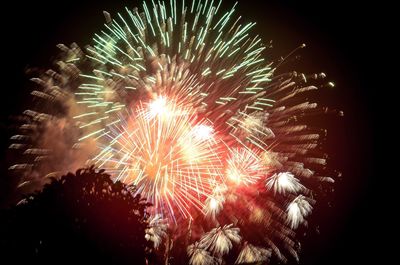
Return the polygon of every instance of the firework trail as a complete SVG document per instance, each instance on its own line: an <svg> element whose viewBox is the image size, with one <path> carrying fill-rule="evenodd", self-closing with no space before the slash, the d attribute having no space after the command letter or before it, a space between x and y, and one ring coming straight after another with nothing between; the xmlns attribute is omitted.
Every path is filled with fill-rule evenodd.
<svg viewBox="0 0 400 265"><path fill-rule="evenodd" d="M22 162L9 168L23 176L21 187L30 188L41 186L48 177L89 164L104 168L117 180L137 186L139 192L153 204L151 212L153 219L146 238L159 247L166 236L166 223L175 228L175 238L190 233L186 241L190 264L209 264L220 263L223 257L236 246L242 247L235 263L264 262L272 255L284 261L289 254L297 259L297 244L294 230L304 224L313 207L312 188L319 182L333 182L333 178L323 175L327 157L316 150L325 131L307 126L307 116L322 113L315 103L304 101L302 94L319 88L312 84L325 77L324 73L308 75L294 72L276 74L280 62L267 62L262 54L268 47L251 32L256 23L241 24L240 18L234 14L236 5L226 12L221 12L221 1L200 0L191 2L171 1L144 2L141 9L129 9L113 18L105 11L106 23L103 29L93 37L93 45L83 50L74 43L70 47L58 45L62 52L57 63L57 71L49 70L33 80L38 86L32 93L38 106L24 112L20 133L12 138L15 142L9 147L21 153Z"/></svg>

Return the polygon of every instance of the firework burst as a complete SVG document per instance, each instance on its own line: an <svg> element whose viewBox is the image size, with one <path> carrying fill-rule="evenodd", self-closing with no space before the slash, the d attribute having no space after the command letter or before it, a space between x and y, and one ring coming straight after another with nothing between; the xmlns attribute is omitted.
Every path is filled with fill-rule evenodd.
<svg viewBox="0 0 400 265"><path fill-rule="evenodd" d="M166 236L166 223L177 228L189 222L188 230L203 231L189 240L188 252L191 264L217 264L236 244L242 248L236 263L251 261L264 262L273 254L286 261L282 248L297 258L296 242L294 230L306 222L305 218L312 210L311 188L301 182L306 179L308 183L324 181L333 182L332 178L324 176L320 169L326 164L326 156L316 151L323 131L312 128L305 122L307 115L319 113L316 103L304 101L301 94L318 88L312 84L316 79L324 79L325 74L304 75L295 72L276 74L279 63L265 61L263 53L267 46L251 32L256 23L241 24L240 17L234 16L236 4L226 13L221 12L221 1L198 0L190 2L172 1L143 2L142 10L126 8L125 14L118 14L114 19L105 11L106 23L104 29L94 36L92 45L83 50L74 44L69 47L62 44L58 46L62 51L57 71L49 70L33 80L39 88L31 93L39 103L34 109L25 111L22 118L21 133L13 137L12 149L20 150L25 161L9 168L23 175L22 186L32 187L45 181L42 175L53 175L88 163L106 169L115 179L138 187L138 191L152 203L153 220L146 236L157 248ZM191 221L202 215L207 224Z"/></svg>

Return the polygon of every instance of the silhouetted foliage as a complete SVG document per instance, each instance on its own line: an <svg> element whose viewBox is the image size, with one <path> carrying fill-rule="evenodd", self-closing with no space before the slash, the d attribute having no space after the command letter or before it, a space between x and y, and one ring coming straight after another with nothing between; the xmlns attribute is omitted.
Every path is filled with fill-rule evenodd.
<svg viewBox="0 0 400 265"><path fill-rule="evenodd" d="M145 238L145 230L147 226L147 218L146 209L149 205L139 195L133 196L134 187L130 187L119 182L114 183L103 170L97 171L93 167L79 170L75 174L69 173L58 180L54 179L39 192L26 198L24 203L2 213L0 217L0 254L0 259L9 261L1 264L86 264L146 264L146 255L151 252L151 245Z"/></svg>

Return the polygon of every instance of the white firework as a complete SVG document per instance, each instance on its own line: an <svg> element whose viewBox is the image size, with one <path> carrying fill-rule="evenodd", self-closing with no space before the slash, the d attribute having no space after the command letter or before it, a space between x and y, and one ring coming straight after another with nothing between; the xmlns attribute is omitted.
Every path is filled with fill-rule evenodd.
<svg viewBox="0 0 400 265"><path fill-rule="evenodd" d="M206 250L201 247L199 242L197 242L193 244L189 246L188 245L187 251L189 258L189 264L192 265L212 265L217 264L216 259L210 255L210 253Z"/></svg>
<svg viewBox="0 0 400 265"><path fill-rule="evenodd" d="M228 253L232 248L234 243L238 244L241 240L241 236L239 235L240 229L232 226L234 225L233 224L227 225L222 227L218 227L213 229L207 233L201 238L200 242L201 246L208 250L217 256L222 256Z"/></svg>
<svg viewBox="0 0 400 265"><path fill-rule="evenodd" d="M272 253L270 249L268 249L260 247L255 246L246 242L244 246L240 252L236 261L235 264L250 264L266 262L271 256Z"/></svg>
<svg viewBox="0 0 400 265"><path fill-rule="evenodd" d="M305 222L305 217L309 214L310 214L313 208L310 203L305 196L301 195L299 195L288 205L287 210L288 223L289 223L292 229L296 229L299 225Z"/></svg>
<svg viewBox="0 0 400 265"><path fill-rule="evenodd" d="M155 249L157 249L160 245L165 237L167 237L167 233L168 225L167 221L160 215L157 214L150 218L148 227L145 232L146 232L145 237L148 241L152 241Z"/></svg>
<svg viewBox="0 0 400 265"><path fill-rule="evenodd" d="M225 201L225 200L224 196L220 196L222 195L218 196L213 196L206 199L205 204L203 211L204 211L206 216L210 217L215 220L215 216L219 214L219 213L223 208L223 204Z"/></svg>
<svg viewBox="0 0 400 265"><path fill-rule="evenodd" d="M289 172L282 172L280 173L274 174L273 176L268 179L266 185L267 189L272 190L270 189L274 190L274 193L280 193L284 194L287 192L296 193L304 189L305 188L300 182L297 178L295 178L293 174Z"/></svg>

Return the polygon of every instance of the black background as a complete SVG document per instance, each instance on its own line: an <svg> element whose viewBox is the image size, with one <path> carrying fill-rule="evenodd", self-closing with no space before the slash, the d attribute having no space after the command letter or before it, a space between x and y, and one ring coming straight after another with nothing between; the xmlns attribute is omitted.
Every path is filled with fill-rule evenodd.
<svg viewBox="0 0 400 265"><path fill-rule="evenodd" d="M336 88L322 90L319 101L330 107L344 111L345 116L341 118L332 117L330 121L322 122L322 126L328 128L329 132L326 148L331 155L331 166L342 171L343 175L335 184L335 191L331 196L330 207L315 210L313 222L319 223L319 234L313 228L304 238L300 264L360 264L371 261L375 254L380 254L380 264L385 256L378 253L375 235L380 233L380 228L374 221L380 217L372 198L372 179L378 179L374 154L378 150L374 139L377 138L375 120L379 116L375 89L379 84L374 78L378 75L375 71L379 49L376 45L380 29L377 23L383 14L378 7L367 4L341 0L331 1L281 1L239 0L237 12L243 16L244 21L257 21L255 32L259 33L265 41L273 40L274 49L268 53L272 60L286 54L303 43L307 43L307 48L299 52L301 59L299 65L304 72L324 71L328 76L327 81L331 80L336 83ZM104 21L102 10L115 14L126 6L131 7L140 5L140 1L52 1L51 3L32 1L28 3L13 2L4 10L1 19L1 78L0 127L1 131L0 148L1 175L0 180L0 203L2 207L8 206L15 183L6 173L7 164L6 153L12 126L9 117L21 112L30 101L28 78L25 71L32 67L51 67L53 59L57 54L56 44L77 42L81 46L90 43L92 34L101 28ZM226 0L225 5L230 6L230 1Z"/></svg>

